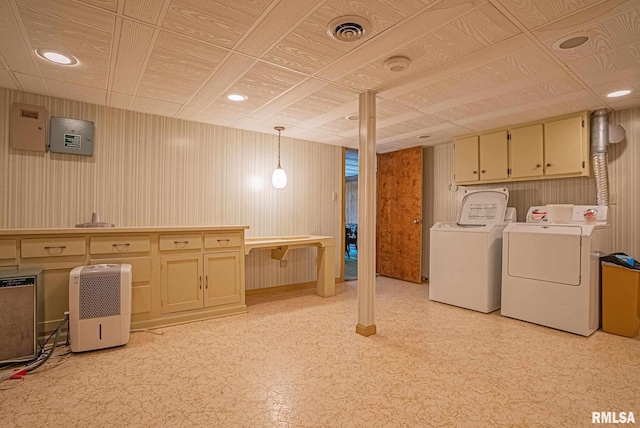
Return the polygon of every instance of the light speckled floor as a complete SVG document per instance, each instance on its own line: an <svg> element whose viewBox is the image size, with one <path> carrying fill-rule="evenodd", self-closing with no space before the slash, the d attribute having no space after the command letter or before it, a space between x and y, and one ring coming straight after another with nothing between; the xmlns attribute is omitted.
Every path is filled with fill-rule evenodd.
<svg viewBox="0 0 640 428"><path fill-rule="evenodd" d="M162 329L164 336L135 332L130 343L122 348L72 355L65 364L39 374L29 375L22 386L0 393L0 427L25 426L223 426L227 427L414 426L590 426L592 411L632 411L640 420L640 341L599 332L585 338L502 317L497 312L487 315L428 301L427 287L378 277L377 294L377 335L367 338L355 334L357 282L337 285L337 296L325 299L313 295L313 290L249 297L249 314Z"/></svg>

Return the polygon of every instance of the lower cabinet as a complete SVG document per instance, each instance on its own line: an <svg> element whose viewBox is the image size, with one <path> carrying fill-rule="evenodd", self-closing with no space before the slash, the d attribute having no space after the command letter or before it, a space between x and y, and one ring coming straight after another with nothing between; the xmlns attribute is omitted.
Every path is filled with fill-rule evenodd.
<svg viewBox="0 0 640 428"><path fill-rule="evenodd" d="M163 314L241 302L240 251L231 252L199 253L186 254L188 253L165 255L161 256L161 272L162 303L161 308Z"/></svg>
<svg viewBox="0 0 640 428"><path fill-rule="evenodd" d="M240 285L241 281L240 276L240 252L236 251L234 252L224 252L204 254L204 273L205 277L204 304L205 307L236 303L241 301Z"/></svg>

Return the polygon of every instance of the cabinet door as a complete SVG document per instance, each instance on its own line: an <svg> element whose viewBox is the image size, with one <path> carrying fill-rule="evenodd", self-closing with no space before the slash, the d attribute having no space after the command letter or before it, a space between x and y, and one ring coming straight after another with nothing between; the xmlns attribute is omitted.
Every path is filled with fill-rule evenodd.
<svg viewBox="0 0 640 428"><path fill-rule="evenodd" d="M508 146L507 131L501 131L493 133L480 136L480 180L491 180L508 179Z"/></svg>
<svg viewBox="0 0 640 428"><path fill-rule="evenodd" d="M472 136L470 137L454 140L454 180L457 182L464 182L477 181L479 178L478 164L479 166L478 140L478 136Z"/></svg>
<svg viewBox="0 0 640 428"><path fill-rule="evenodd" d="M582 145L583 137L582 116L578 116L544 124L545 173L545 175L553 175L582 173Z"/></svg>
<svg viewBox="0 0 640 428"><path fill-rule="evenodd" d="M202 255L199 253L188 255L183 254L177 255L169 255L161 256L161 261L162 313L168 313L201 308L203 305L202 280Z"/></svg>
<svg viewBox="0 0 640 428"><path fill-rule="evenodd" d="M510 130L509 150L511 177L514 178L535 177L543 175L543 124L534 125Z"/></svg>
<svg viewBox="0 0 640 428"><path fill-rule="evenodd" d="M205 299L205 306L213 306L234 303L238 303L241 301L240 290L240 252L225 252L204 254L205 288L204 293Z"/></svg>

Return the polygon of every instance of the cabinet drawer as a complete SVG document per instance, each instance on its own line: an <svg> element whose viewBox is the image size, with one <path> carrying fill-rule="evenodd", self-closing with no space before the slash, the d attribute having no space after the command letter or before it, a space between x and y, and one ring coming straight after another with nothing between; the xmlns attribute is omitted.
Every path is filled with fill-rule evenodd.
<svg viewBox="0 0 640 428"><path fill-rule="evenodd" d="M205 248L219 248L240 247L242 243L241 233L237 232L221 232L219 233L213 233L205 234Z"/></svg>
<svg viewBox="0 0 640 428"><path fill-rule="evenodd" d="M41 239L35 238L21 239L21 254L22 258L51 257L81 255L85 254L85 238L45 238Z"/></svg>
<svg viewBox="0 0 640 428"><path fill-rule="evenodd" d="M115 254L130 253L149 252L150 248L150 240L148 236L124 236L120 237L92 237L90 240L90 254Z"/></svg>
<svg viewBox="0 0 640 428"><path fill-rule="evenodd" d="M0 259L16 259L16 240L0 240Z"/></svg>
<svg viewBox="0 0 640 428"><path fill-rule="evenodd" d="M182 235L160 235L159 248L161 251L180 250L197 249L201 249L202 245L202 236L198 234L186 234Z"/></svg>

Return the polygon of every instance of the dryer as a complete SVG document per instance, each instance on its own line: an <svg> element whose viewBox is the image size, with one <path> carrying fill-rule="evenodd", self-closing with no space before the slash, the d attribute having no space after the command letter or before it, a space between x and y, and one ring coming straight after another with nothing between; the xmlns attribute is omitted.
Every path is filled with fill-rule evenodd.
<svg viewBox="0 0 640 428"><path fill-rule="evenodd" d="M591 335L600 325L600 297L599 258L609 253L609 227L607 223L608 207L604 206L581 206L573 207L572 222L564 224L549 224L544 206L531 207L527 214L526 223L510 223L504 231L503 244L502 294L501 315L585 336Z"/></svg>
<svg viewBox="0 0 640 428"><path fill-rule="evenodd" d="M506 221L515 221L515 208L507 208L509 192L505 187L496 189L465 190L457 222L438 222L430 230L430 252L429 299L485 313L491 312L500 308L500 299L502 236Z"/></svg>

